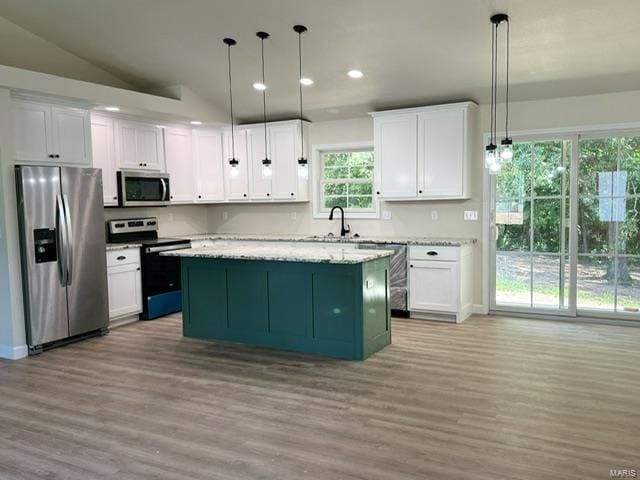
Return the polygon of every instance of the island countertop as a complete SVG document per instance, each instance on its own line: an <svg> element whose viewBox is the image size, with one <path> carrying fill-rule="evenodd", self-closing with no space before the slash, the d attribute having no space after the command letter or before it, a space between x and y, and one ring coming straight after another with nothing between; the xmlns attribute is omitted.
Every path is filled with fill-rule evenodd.
<svg viewBox="0 0 640 480"><path fill-rule="evenodd" d="M347 243L403 244L410 245L443 246L459 246L471 244L475 244L478 240L474 238L448 237L392 236L371 236L367 235L346 237L323 235L283 234L254 234L232 233L201 233L203 234L182 235L181 238L185 238L193 241L200 240L256 241L275 241L298 242L318 242L334 244Z"/></svg>
<svg viewBox="0 0 640 480"><path fill-rule="evenodd" d="M376 250L343 248L338 245L320 248L301 244L299 247L242 243L237 244L231 243L223 243L209 246L163 252L159 255L166 256L237 260L254 260L292 262L313 263L356 264L391 256L393 252L389 250Z"/></svg>

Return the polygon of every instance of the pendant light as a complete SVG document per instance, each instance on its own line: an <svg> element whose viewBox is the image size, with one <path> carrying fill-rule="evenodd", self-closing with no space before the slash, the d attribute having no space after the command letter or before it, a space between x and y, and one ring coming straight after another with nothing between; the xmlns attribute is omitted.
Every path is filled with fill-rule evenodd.
<svg viewBox="0 0 640 480"><path fill-rule="evenodd" d="M491 55L491 90L490 123L491 130L489 143L485 149L485 166L489 171L490 174L494 175L500 172L504 160L510 159L513 153L511 140L508 136L507 130L507 137L502 141L500 151L497 146L497 93L498 71L498 27L503 21L509 23L509 18L507 14L500 13L490 17L492 28ZM505 129L507 129L508 118L508 105L505 117ZM508 76L507 78L507 101L508 99Z"/></svg>
<svg viewBox="0 0 640 480"><path fill-rule="evenodd" d="M501 144L501 150L500 155L502 160L506 163L510 162L513 156L513 144L512 140L509 136L508 124L509 116L509 61L510 53L509 46L510 28L509 17L505 15L506 27L506 74L505 97L505 138L502 139Z"/></svg>
<svg viewBox="0 0 640 480"><path fill-rule="evenodd" d="M266 179L271 178L273 174L271 161L268 157L267 138L267 127L266 104L266 94L265 71L264 46L264 40L269 38L270 34L260 31L255 34L260 39L261 45L261 62L262 80L261 85L265 88L260 88L263 96L263 111L264 133L264 145L265 157L262 161L262 176Z"/></svg>
<svg viewBox="0 0 640 480"><path fill-rule="evenodd" d="M238 169L239 162L235 156L235 148L234 125L233 106L232 83L231 58L231 47L237 44L236 39L230 38L224 38L223 41L228 47L228 69L229 91L230 109L231 131L231 139L232 155L228 162L230 170L229 172L231 177L237 177L239 174L239 167Z"/></svg>
<svg viewBox="0 0 640 480"><path fill-rule="evenodd" d="M308 161L304 154L304 132L303 109L303 96L302 89L303 85L309 85L313 84L313 81L306 77L302 77L302 62L301 39L302 33L306 32L307 28L302 25L294 25L293 30L298 34L298 38L299 82L300 118L301 153L301 155L298 160L298 174L301 179L308 179L309 174L308 169Z"/></svg>

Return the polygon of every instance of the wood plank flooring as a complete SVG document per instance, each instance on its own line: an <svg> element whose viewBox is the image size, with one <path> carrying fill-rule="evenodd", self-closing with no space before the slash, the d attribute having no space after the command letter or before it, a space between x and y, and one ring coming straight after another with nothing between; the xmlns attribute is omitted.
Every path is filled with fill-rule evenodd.
<svg viewBox="0 0 640 480"><path fill-rule="evenodd" d="M64 347L18 362L0 362L0 479L124 480L129 479L301 479L344 480L481 479L607 479L611 468L640 468L640 328L588 325L490 317L472 317L460 326L394 318L392 345L363 363L182 338L179 315L114 329L109 336Z"/></svg>

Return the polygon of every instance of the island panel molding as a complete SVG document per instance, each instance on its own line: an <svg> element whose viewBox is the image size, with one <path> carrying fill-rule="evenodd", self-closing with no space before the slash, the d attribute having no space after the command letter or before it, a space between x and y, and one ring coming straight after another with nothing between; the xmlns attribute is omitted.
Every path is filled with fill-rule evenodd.
<svg viewBox="0 0 640 480"><path fill-rule="evenodd" d="M355 264L309 263L251 260L233 260L196 257L182 257L183 333L186 337L242 343L253 345L312 353L354 360L363 360L391 343L389 272L389 258L385 257Z"/></svg>

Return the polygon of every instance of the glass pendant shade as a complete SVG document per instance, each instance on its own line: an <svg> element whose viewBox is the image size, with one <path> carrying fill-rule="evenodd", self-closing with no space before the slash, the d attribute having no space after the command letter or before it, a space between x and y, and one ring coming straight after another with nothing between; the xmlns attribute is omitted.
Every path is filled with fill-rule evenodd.
<svg viewBox="0 0 640 480"><path fill-rule="evenodd" d="M489 167L489 174L492 175L497 175L501 170L501 164L497 162L496 162Z"/></svg>
<svg viewBox="0 0 640 480"><path fill-rule="evenodd" d="M501 146L500 157L502 161L509 162L513 159L513 144L511 138L506 138L501 141Z"/></svg>
<svg viewBox="0 0 640 480"><path fill-rule="evenodd" d="M307 159L301 158L298 161L298 174L299 178L306 180L309 176Z"/></svg>
<svg viewBox="0 0 640 480"><path fill-rule="evenodd" d="M239 173L240 173L239 170L238 166L239 162L235 159L231 159L229 162L229 166L230 168L229 172L231 177L238 177Z"/></svg>
<svg viewBox="0 0 640 480"><path fill-rule="evenodd" d="M272 165L270 160L265 158L262 162L262 174L263 178L268 179L272 178L273 172Z"/></svg>
<svg viewBox="0 0 640 480"><path fill-rule="evenodd" d="M490 169L493 165L498 164L499 158L496 145L492 144L488 144L485 149L485 167Z"/></svg>

